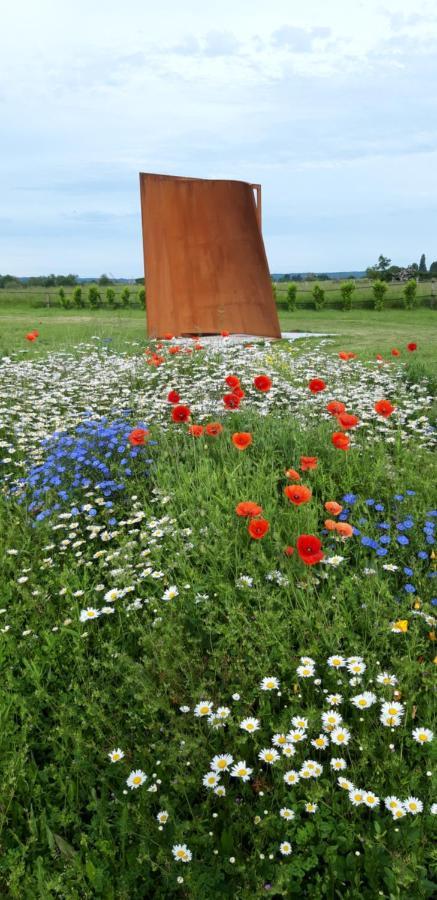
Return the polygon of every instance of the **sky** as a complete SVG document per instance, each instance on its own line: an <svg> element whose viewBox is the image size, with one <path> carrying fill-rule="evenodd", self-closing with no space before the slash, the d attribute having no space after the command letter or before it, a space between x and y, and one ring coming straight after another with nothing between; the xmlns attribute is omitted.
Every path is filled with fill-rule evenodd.
<svg viewBox="0 0 437 900"><path fill-rule="evenodd" d="M402 266L426 254L428 264L437 258L437 5L434 0L269 0L223 0L213 5L201 0L15 0L1 6L2 48L0 56L0 272L21 275L72 272L81 275L139 276L143 273L138 172L142 171L207 178L232 178L262 184L263 232L270 270L276 272L360 270L375 262L381 252Z"/></svg>

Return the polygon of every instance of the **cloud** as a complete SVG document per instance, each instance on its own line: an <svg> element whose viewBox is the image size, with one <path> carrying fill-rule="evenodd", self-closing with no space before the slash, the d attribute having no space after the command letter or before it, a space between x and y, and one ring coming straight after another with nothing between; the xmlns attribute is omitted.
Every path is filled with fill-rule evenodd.
<svg viewBox="0 0 437 900"><path fill-rule="evenodd" d="M272 42L274 46L287 49L293 52L302 53L312 52L314 41L318 39L324 39L329 37L331 33L331 29L327 27L321 27L305 28L288 25L283 25L272 33Z"/></svg>

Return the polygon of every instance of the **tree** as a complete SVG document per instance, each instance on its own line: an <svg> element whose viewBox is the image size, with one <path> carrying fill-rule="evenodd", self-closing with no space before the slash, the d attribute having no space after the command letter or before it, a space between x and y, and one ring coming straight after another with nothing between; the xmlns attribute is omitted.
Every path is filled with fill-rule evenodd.
<svg viewBox="0 0 437 900"><path fill-rule="evenodd" d="M389 271L391 263L391 259L380 254L377 263L373 266L369 267L366 271L366 276L372 280L378 279L387 280L389 276Z"/></svg>
<svg viewBox="0 0 437 900"><path fill-rule="evenodd" d="M66 309L69 309L71 305L69 296L65 294L65 290L62 286L59 290L59 295L61 306Z"/></svg>
<svg viewBox="0 0 437 900"><path fill-rule="evenodd" d="M296 309L297 293L297 286L295 283L291 282L288 287L286 297L286 305L288 311L293 311Z"/></svg>
<svg viewBox="0 0 437 900"><path fill-rule="evenodd" d="M320 285L316 283L313 288L312 293L316 310L323 308L325 304L325 291Z"/></svg>
<svg viewBox="0 0 437 900"><path fill-rule="evenodd" d="M101 286L107 286L112 284L113 283L111 279L109 278L107 274L103 273L100 277L98 281L98 285Z"/></svg>
<svg viewBox="0 0 437 900"><path fill-rule="evenodd" d="M429 269L429 274L436 278L437 274L437 261L433 261L430 266Z"/></svg>
<svg viewBox="0 0 437 900"><path fill-rule="evenodd" d="M382 310L384 305L384 299L388 288L386 283L380 279L377 279L374 283L372 287L374 308L376 310Z"/></svg>
<svg viewBox="0 0 437 900"><path fill-rule="evenodd" d="M352 306L352 295L356 289L356 285L354 281L348 280L350 281L343 282L340 287L340 291L342 302L342 307L343 311L349 311Z"/></svg>
<svg viewBox="0 0 437 900"><path fill-rule="evenodd" d="M415 279L410 279L405 285L403 289L403 294L404 304L405 308L410 309L414 307L416 303L417 295L417 283Z"/></svg>
<svg viewBox="0 0 437 900"><path fill-rule="evenodd" d="M419 266L417 271L421 274L427 274L426 258L424 253L423 253L420 258Z"/></svg>

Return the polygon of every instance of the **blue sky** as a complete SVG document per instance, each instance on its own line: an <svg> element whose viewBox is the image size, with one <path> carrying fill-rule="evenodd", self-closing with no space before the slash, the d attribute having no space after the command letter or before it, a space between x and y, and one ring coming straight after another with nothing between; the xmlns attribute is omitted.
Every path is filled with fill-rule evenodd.
<svg viewBox="0 0 437 900"><path fill-rule="evenodd" d="M142 265L138 171L216 178L235 178L263 184L263 235L271 271L329 271L366 268L382 252L403 265L426 253L428 263L437 258L437 7L434 0L364 0L304 0L220 0L215 9L203 0L161 0L160 4L145 0L16 0L0 13L3 36L0 63L0 270L21 275L71 271L84 276L108 272L116 276L141 275Z"/></svg>

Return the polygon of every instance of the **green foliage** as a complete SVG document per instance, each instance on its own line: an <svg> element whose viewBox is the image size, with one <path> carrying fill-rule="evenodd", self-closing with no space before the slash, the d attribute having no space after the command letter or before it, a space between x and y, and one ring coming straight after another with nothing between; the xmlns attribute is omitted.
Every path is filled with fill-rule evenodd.
<svg viewBox="0 0 437 900"><path fill-rule="evenodd" d="M356 285L354 281L346 281L340 286L340 290L342 302L342 308L345 312L351 310L352 306L352 296L356 289Z"/></svg>
<svg viewBox="0 0 437 900"><path fill-rule="evenodd" d="M84 303L83 292L81 286L76 286L73 291L73 301L74 305L78 308L82 308L85 304Z"/></svg>
<svg viewBox="0 0 437 900"><path fill-rule="evenodd" d="M297 284L291 282L288 286L286 296L286 307L288 311L293 311L296 309L297 301Z"/></svg>
<svg viewBox="0 0 437 900"><path fill-rule="evenodd" d="M417 293L417 283L415 279L410 279L405 285L403 289L404 306L408 309L412 309L416 305Z"/></svg>
<svg viewBox="0 0 437 900"><path fill-rule="evenodd" d="M387 292L387 284L380 279L378 279L372 284L373 300L374 309L379 311L383 310L384 306L384 302L385 296Z"/></svg>
<svg viewBox="0 0 437 900"><path fill-rule="evenodd" d="M88 292L88 302L90 307L96 309L101 305L101 296L98 289L95 285L90 285Z"/></svg>
<svg viewBox="0 0 437 900"><path fill-rule="evenodd" d="M129 308L130 291L128 287L126 285L121 292L120 297L121 305L125 308Z"/></svg>
<svg viewBox="0 0 437 900"><path fill-rule="evenodd" d="M108 286L112 284L112 279L110 279L105 273L100 276L100 277L98 281L98 285L103 287L104 286Z"/></svg>
<svg viewBox="0 0 437 900"><path fill-rule="evenodd" d="M325 304L325 291L320 285L316 283L313 288L312 293L315 309L319 310L323 308Z"/></svg>
<svg viewBox="0 0 437 900"><path fill-rule="evenodd" d="M107 303L110 308L114 307L116 294L114 288L110 287L108 287L106 291L106 297Z"/></svg>
<svg viewBox="0 0 437 900"><path fill-rule="evenodd" d="M58 293L61 305L64 309L70 309L71 307L71 302L70 297L67 293L66 295L64 288L61 287Z"/></svg>
<svg viewBox="0 0 437 900"><path fill-rule="evenodd" d="M421 274L427 274L426 257L424 253L421 256L419 264L418 271Z"/></svg>
<svg viewBox="0 0 437 900"><path fill-rule="evenodd" d="M138 304L140 307L144 307L146 295L146 292L144 287L143 287L138 290L137 294L137 298Z"/></svg>

